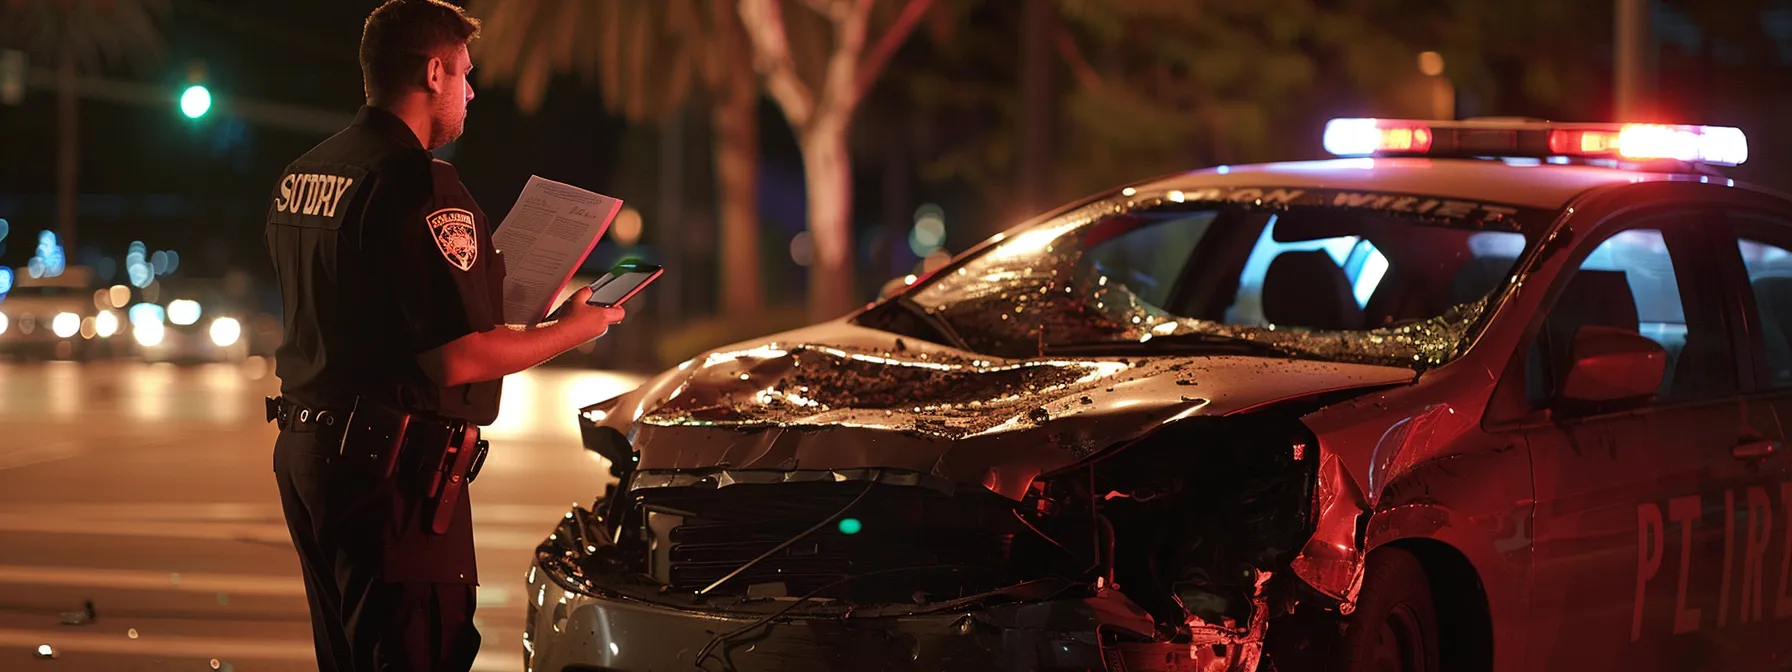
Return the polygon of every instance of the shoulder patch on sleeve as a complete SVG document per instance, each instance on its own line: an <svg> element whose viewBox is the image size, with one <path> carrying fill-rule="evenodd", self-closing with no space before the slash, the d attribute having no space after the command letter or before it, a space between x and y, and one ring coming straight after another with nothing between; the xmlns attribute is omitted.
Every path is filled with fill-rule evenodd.
<svg viewBox="0 0 1792 672"><path fill-rule="evenodd" d="M462 271L470 271L478 256L478 242L475 216L470 211L459 208L443 208L433 212L426 217L426 222L438 248L449 263Z"/></svg>

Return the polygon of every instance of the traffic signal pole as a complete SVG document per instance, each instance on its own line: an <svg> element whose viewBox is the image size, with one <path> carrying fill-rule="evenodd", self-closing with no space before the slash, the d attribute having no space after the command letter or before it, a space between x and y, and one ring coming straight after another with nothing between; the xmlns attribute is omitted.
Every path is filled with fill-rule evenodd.
<svg viewBox="0 0 1792 672"><path fill-rule="evenodd" d="M316 108L236 96L222 96L213 92L209 112L232 115L250 123L299 133L329 135L344 128L353 119L351 114ZM82 98L161 108L165 110L179 110L181 97L186 87L79 75L75 88ZM57 72L48 69L32 68L26 72L26 84L30 89L59 90Z"/></svg>

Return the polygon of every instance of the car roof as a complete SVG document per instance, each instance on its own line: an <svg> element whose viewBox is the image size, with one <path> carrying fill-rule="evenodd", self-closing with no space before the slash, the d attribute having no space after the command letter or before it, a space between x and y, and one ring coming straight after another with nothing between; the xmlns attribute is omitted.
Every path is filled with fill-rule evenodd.
<svg viewBox="0 0 1792 672"><path fill-rule="evenodd" d="M1566 207L1575 197L1601 186L1646 182L1684 181L1716 183L1732 187L1753 188L1726 178L1705 175L1652 172L1584 165L1567 165L1500 160L1404 157L1400 158L1360 158L1222 166L1162 177L1134 186L1146 191L1237 186L1357 190L1406 194L1510 204L1516 206L1556 210Z"/></svg>

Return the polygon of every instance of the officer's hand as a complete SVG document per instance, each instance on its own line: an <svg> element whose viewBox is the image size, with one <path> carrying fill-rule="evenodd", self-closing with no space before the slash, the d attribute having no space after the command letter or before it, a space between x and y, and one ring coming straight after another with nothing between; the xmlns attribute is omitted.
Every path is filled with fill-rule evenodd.
<svg viewBox="0 0 1792 672"><path fill-rule="evenodd" d="M590 287L583 287L571 295L557 312L561 321L580 325L585 328L593 330L593 338L603 334L609 325L619 322L625 317L625 310L621 307L606 307L589 305L587 301L592 293Z"/></svg>

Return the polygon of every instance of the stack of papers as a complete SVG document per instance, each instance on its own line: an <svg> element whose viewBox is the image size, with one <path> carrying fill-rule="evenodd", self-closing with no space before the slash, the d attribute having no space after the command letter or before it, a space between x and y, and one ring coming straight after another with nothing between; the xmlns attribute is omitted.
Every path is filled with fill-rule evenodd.
<svg viewBox="0 0 1792 672"><path fill-rule="evenodd" d="M515 204L493 235L494 247L503 253L507 272L504 287L504 324L535 325L546 317L555 299L584 261L620 210L621 200L532 175Z"/></svg>

